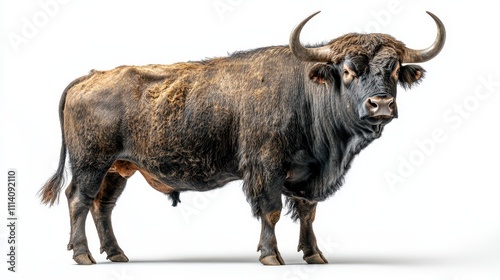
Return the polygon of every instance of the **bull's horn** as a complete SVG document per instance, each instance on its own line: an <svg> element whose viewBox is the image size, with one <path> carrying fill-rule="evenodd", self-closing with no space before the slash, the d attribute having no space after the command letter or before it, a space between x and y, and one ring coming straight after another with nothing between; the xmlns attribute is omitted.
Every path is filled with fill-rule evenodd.
<svg viewBox="0 0 500 280"><path fill-rule="evenodd" d="M420 50L416 50L408 48L406 50L406 54L403 60L404 63L419 63L428 61L437 56L442 49L445 43L446 39L446 31L444 25L440 19L432 13L427 11L427 12L434 20L437 26L437 30L438 30L436 38L433 44L429 47L425 49Z"/></svg>
<svg viewBox="0 0 500 280"><path fill-rule="evenodd" d="M290 36L290 48L295 57L302 61L325 62L329 62L331 55L330 50L328 46L313 48L306 48L300 44L300 35L301 31L304 26L309 20L320 12L320 10L305 19L295 27Z"/></svg>

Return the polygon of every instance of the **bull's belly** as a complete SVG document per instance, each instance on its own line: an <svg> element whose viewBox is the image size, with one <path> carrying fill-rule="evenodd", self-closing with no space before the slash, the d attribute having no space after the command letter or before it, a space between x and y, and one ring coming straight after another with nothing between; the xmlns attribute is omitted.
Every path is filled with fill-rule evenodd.
<svg viewBox="0 0 500 280"><path fill-rule="evenodd" d="M170 175L160 174L150 171L145 168L141 167L134 163L126 160L116 160L108 171L110 173L117 173L124 178L129 178L138 171L144 178L151 187L160 192L166 194L170 194L177 190L178 192L185 191L205 191L215 189L221 187L230 182L239 179L242 177L235 173L225 171L215 172L210 176L205 178L201 178L198 176L193 176L192 179L186 178L180 178Z"/></svg>

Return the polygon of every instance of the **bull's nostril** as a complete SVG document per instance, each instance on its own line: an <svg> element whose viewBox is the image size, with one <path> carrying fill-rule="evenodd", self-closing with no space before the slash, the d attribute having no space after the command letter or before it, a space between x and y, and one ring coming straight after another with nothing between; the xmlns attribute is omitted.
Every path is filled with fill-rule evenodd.
<svg viewBox="0 0 500 280"><path fill-rule="evenodd" d="M391 100L388 105L388 107L392 110L396 109L395 108L396 104L394 101L395 100Z"/></svg>
<svg viewBox="0 0 500 280"><path fill-rule="evenodd" d="M377 103L372 101L373 100L369 98L367 101L367 105L370 107L375 109L378 108L378 104Z"/></svg>

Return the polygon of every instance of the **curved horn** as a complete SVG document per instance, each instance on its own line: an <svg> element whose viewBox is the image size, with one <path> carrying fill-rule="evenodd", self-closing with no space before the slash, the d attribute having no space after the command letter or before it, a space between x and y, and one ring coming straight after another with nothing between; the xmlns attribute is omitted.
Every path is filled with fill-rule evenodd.
<svg viewBox="0 0 500 280"><path fill-rule="evenodd" d="M320 12L320 10L305 19L295 27L290 36L290 40L289 41L291 50L294 56L300 60L304 61L321 62L329 62L331 57L330 50L328 46L313 48L306 48L300 44L300 35L301 31L304 26L309 20Z"/></svg>
<svg viewBox="0 0 500 280"><path fill-rule="evenodd" d="M446 39L446 31L444 25L439 18L432 13L427 11L427 12L434 20L437 26L437 30L438 30L436 38L433 44L429 47L425 49L419 50L409 49L411 48L406 48L406 54L403 59L403 63L419 63L428 61L437 56L442 49L445 43Z"/></svg>

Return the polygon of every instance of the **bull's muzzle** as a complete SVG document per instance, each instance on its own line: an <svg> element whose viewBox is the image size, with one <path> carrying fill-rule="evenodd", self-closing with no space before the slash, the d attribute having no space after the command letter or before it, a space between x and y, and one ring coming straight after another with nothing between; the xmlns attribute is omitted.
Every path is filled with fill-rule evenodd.
<svg viewBox="0 0 500 280"><path fill-rule="evenodd" d="M373 119L388 119L397 118L397 107L395 98L391 96L387 95L376 95L367 98L364 103L364 106L366 110L366 117Z"/></svg>

